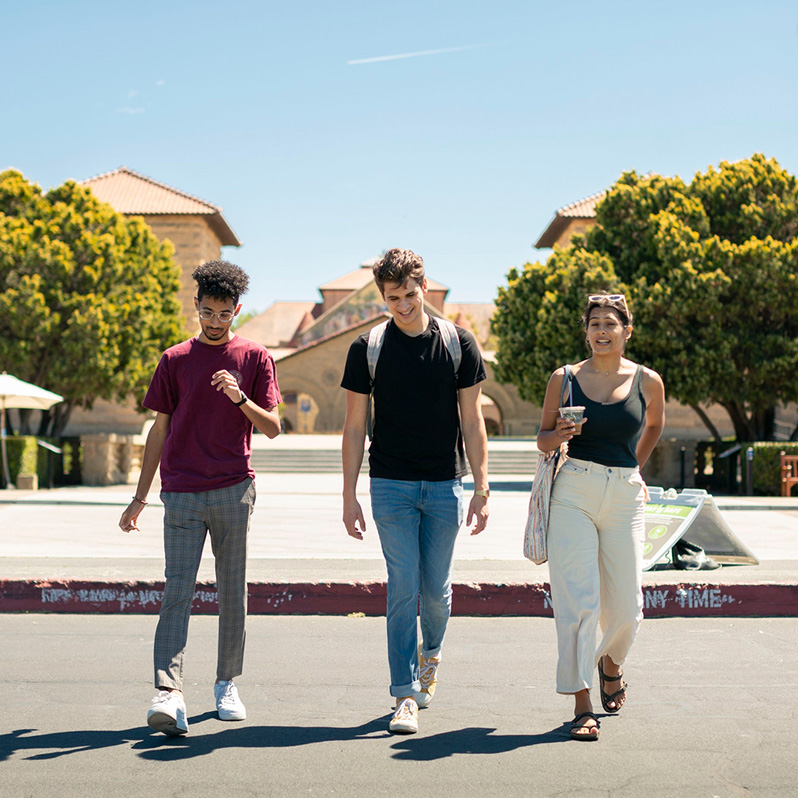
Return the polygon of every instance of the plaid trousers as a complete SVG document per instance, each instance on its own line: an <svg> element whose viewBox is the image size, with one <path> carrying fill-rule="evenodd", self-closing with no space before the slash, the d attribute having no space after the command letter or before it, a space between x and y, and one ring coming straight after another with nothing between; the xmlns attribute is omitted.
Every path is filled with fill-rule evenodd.
<svg viewBox="0 0 798 798"><path fill-rule="evenodd" d="M181 689L184 655L188 634L188 627L198 571L206 536L209 531L215 563L219 608L219 624L217 666L217 679L229 680L242 673L247 605L246 563L248 530L255 501L255 487L252 479L248 478L241 483L222 489L193 493L161 492L164 508L165 587L154 643L155 688Z"/></svg>

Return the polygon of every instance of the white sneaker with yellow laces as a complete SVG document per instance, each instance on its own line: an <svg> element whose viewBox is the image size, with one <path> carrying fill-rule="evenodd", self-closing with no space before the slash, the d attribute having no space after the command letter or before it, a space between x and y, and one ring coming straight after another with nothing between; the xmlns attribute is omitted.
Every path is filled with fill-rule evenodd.
<svg viewBox="0 0 798 798"><path fill-rule="evenodd" d="M421 691L413 695L419 707L423 708L429 706L433 698L435 692L437 681L437 669L440 663L440 656L427 658L422 655L419 650L419 663L420 667L419 680L421 684Z"/></svg>
<svg viewBox="0 0 798 798"><path fill-rule="evenodd" d="M389 724L389 730L393 733L406 734L410 734L418 732L418 706L416 702L413 698L405 698L398 704Z"/></svg>

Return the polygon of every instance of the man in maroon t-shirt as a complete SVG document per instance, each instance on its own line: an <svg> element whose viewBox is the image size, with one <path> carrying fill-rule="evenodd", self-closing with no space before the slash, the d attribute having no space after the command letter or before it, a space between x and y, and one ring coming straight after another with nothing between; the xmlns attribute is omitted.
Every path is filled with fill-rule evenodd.
<svg viewBox="0 0 798 798"><path fill-rule="evenodd" d="M280 420L276 407L281 401L273 359L265 347L234 335L229 327L240 309L239 296L247 291L249 279L243 269L224 261L210 261L196 268L192 275L198 286L195 300L201 331L197 336L165 351L155 372L142 405L156 412L155 423L148 434L136 494L119 521L122 531L135 531L159 462L164 510L165 586L154 645L155 686L159 691L147 715L148 726L173 736L188 733L187 713L182 691L183 660L197 572L208 531L215 559L219 609L218 673L213 692L220 720L243 720L247 715L232 679L242 673L247 595L246 570L247 533L255 499L254 474L250 464L252 425L272 439L280 433Z"/></svg>

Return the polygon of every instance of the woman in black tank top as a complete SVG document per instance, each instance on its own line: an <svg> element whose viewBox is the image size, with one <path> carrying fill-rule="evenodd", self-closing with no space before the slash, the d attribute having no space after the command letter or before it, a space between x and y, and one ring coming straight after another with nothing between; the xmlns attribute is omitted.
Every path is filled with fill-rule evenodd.
<svg viewBox="0 0 798 798"><path fill-rule="evenodd" d="M548 550L552 596L558 640L557 692L575 696L575 716L570 730L573 740L598 740L598 724L590 697L594 667L597 662L602 705L607 713L618 713L627 695L621 669L642 618L641 551L647 490L638 472L657 444L664 425L664 387L660 375L623 357L626 343L632 335L632 316L622 295L590 295L583 320L591 357L571 367L570 384L565 384L565 404L585 407L582 427L559 415L565 368L554 371L548 384L537 442L541 452L550 452L567 442L569 454L554 483L548 528ZM601 644L595 649L596 630L600 622L603 635Z"/></svg>

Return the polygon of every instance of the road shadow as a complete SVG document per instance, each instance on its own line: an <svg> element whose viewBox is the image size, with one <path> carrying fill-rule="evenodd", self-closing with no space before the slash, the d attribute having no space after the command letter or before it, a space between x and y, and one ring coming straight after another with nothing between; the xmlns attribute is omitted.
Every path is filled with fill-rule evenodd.
<svg viewBox="0 0 798 798"><path fill-rule="evenodd" d="M144 726L130 729L114 731L104 730L77 730L65 732L38 733L38 729L19 729L0 736L0 762L7 761L13 754L38 751L42 753L33 753L23 758L36 761L53 759L70 754L113 748L122 745L141 743L152 732Z"/></svg>
<svg viewBox="0 0 798 798"><path fill-rule="evenodd" d="M29 761L44 761L69 755L127 746L143 759L154 761L180 761L205 756L219 750L237 749L290 748L329 742L344 742L362 739L382 739L395 737L388 732L389 714L352 727L308 726L253 726L219 722L214 711L189 718L190 732L188 736L172 737L157 733L144 726L121 730L83 730L39 733L38 729L20 729L0 736L0 763L19 753ZM392 745L395 760L433 761L459 754L473 755L503 753L530 746L569 741L568 722L550 731L538 734L495 735L496 728L473 727L426 736L416 736L400 739ZM205 732L202 725L212 721Z"/></svg>
<svg viewBox="0 0 798 798"><path fill-rule="evenodd" d="M456 754L488 754L505 753L521 748L544 744L565 742L570 739L569 732L570 723L566 723L547 732L536 734L494 735L495 728L472 727L433 735L407 738L391 746L396 752L393 757L400 760L429 761L447 758Z"/></svg>
<svg viewBox="0 0 798 798"><path fill-rule="evenodd" d="M224 723L224 728L219 728L221 722L217 722L213 732L197 734L191 727L196 721L189 719L190 734L186 736L167 738L162 735L152 734L135 743L132 747L144 759L156 761L176 761L205 756L218 750L235 749L289 748L328 742L342 742L391 736L387 730L390 714L353 727L305 726L252 726ZM212 719L216 718L215 713L209 713Z"/></svg>
<svg viewBox="0 0 798 798"><path fill-rule="evenodd" d="M293 747L332 741L348 741L377 736L389 737L387 726L390 715L353 727L303 726L253 726L219 722L214 711L189 718L190 733L186 736L172 737L156 733L144 726L121 730L81 730L39 733L38 729L19 729L0 736L0 762L8 760L13 754L22 754L26 760L41 761L79 753L128 746L142 758L150 760L174 761L204 756L218 750L233 748L268 748ZM211 730L204 732L200 729L205 721L215 721Z"/></svg>

